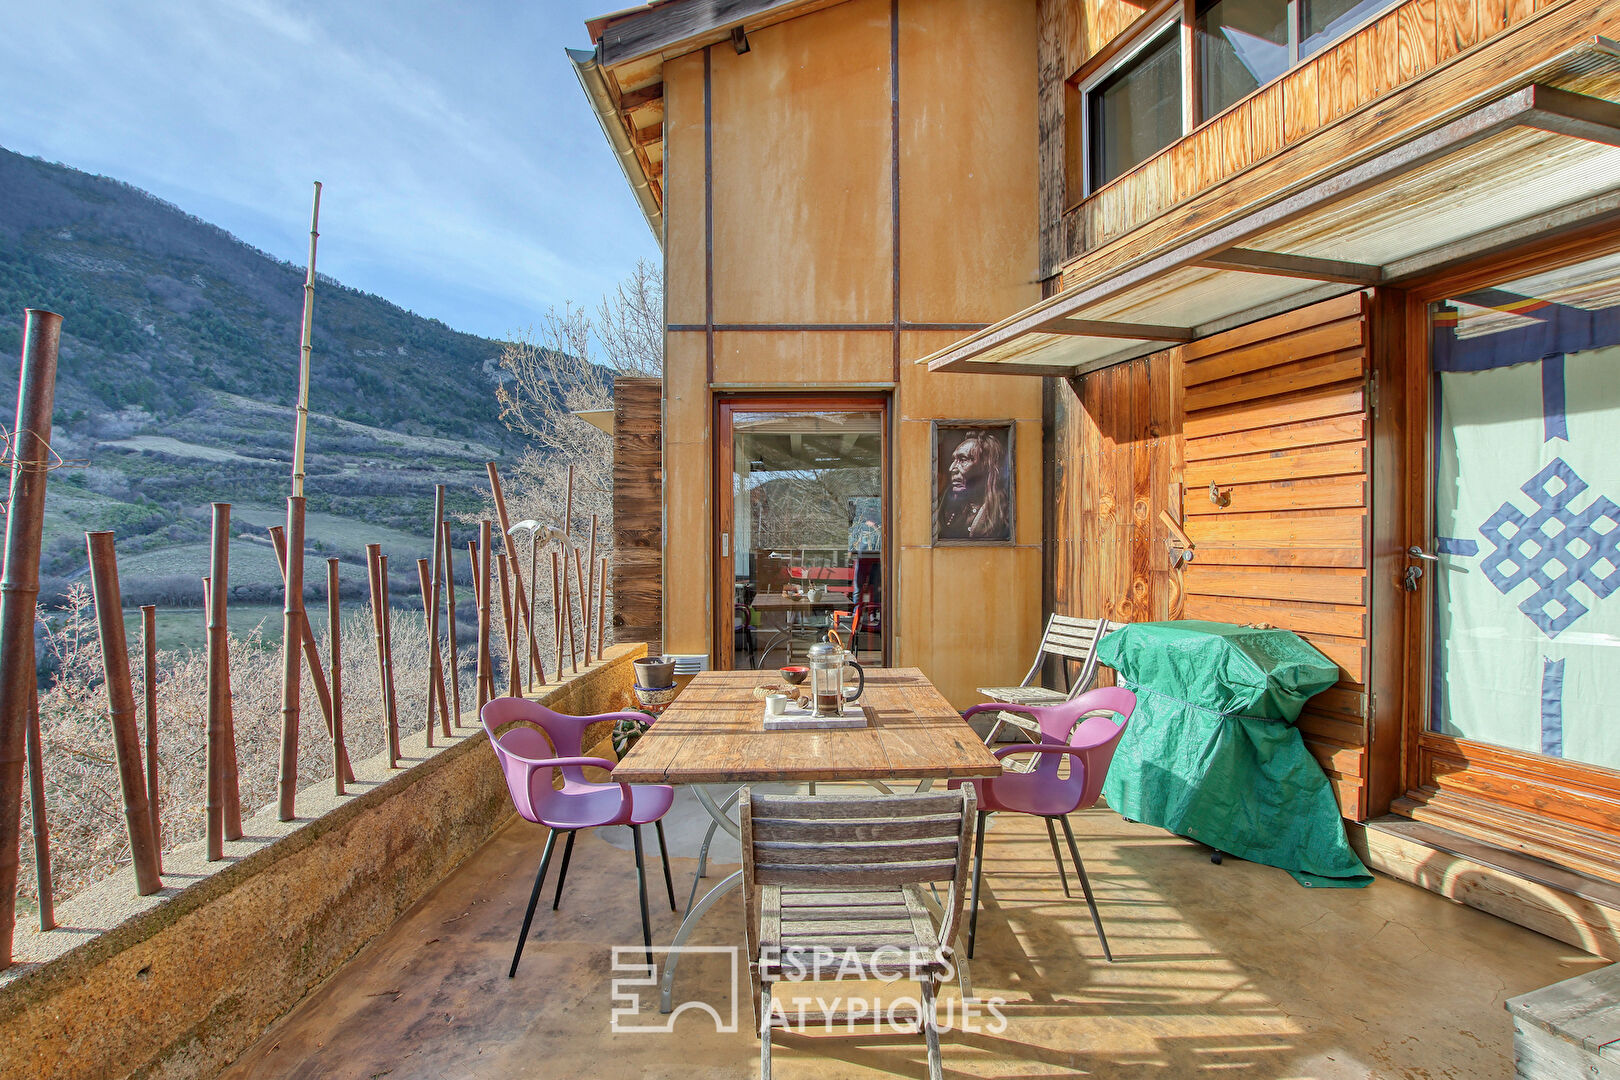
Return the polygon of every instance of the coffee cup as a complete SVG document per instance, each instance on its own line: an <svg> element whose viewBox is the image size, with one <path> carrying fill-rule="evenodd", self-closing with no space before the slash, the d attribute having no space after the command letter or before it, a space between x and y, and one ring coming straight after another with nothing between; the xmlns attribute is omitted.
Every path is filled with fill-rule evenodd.
<svg viewBox="0 0 1620 1080"><path fill-rule="evenodd" d="M786 713L790 698L782 694L772 694L765 697L766 713L771 716L781 716Z"/></svg>

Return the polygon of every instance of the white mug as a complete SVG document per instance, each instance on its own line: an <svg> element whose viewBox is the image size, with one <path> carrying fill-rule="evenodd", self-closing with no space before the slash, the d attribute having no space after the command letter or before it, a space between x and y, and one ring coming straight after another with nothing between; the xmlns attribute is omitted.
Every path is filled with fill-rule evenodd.
<svg viewBox="0 0 1620 1080"><path fill-rule="evenodd" d="M780 716L785 714L788 705L789 699L786 695L778 694L767 695L765 701L767 714L773 716Z"/></svg>

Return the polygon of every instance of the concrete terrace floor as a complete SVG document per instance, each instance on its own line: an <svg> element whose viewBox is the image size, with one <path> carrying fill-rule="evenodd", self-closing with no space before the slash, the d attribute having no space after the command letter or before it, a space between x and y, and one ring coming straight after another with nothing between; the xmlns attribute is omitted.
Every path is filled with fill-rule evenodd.
<svg viewBox="0 0 1620 1080"><path fill-rule="evenodd" d="M1212 866L1207 849L1099 808L1072 817L1116 960L1105 962L1082 899L1064 897L1041 823L1009 814L994 819L986 846L985 892L972 977L980 1000L1001 999L1008 1026L944 1034L944 1066L950 1077L1286 1078L1469 1078L1513 1075L1507 998L1603 965L1604 960L1386 877L1364 890L1306 890L1281 871L1232 859ZM708 1016L688 1011L672 1033L613 1033L610 944L639 945L639 921L629 831L621 828L580 835L559 913L549 909L556 862L516 979L505 975L543 841L543 830L516 820L273 1029L224 1075L235 1080L270 1077L453 1080L518 1077L710 1078L758 1076L758 1054L743 970L740 1033L717 1034ZM915 1034L864 1034L777 1035L773 1072L781 1078L926 1077L922 1039ZM702 1000L729 1014L732 972L727 957L688 957L677 976L675 1001ZM729 945L742 938L740 890L712 909L693 943ZM671 846L677 856L695 856L706 818L686 796L671 816ZM654 944L670 942L680 920L669 909L648 830ZM677 898L684 907L696 860L674 859ZM657 1023L656 988L642 988L641 1022ZM847 984L817 984L824 996L863 992ZM941 1000L958 1017L954 983ZM708 885L734 867L711 868Z"/></svg>

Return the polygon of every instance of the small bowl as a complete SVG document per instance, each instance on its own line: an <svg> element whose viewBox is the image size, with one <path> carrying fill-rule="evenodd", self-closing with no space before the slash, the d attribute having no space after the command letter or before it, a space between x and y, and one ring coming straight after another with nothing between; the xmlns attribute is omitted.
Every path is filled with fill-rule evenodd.
<svg viewBox="0 0 1620 1080"><path fill-rule="evenodd" d="M802 684L808 676L808 668L801 666L790 666L779 669L779 674L788 684L796 686Z"/></svg>

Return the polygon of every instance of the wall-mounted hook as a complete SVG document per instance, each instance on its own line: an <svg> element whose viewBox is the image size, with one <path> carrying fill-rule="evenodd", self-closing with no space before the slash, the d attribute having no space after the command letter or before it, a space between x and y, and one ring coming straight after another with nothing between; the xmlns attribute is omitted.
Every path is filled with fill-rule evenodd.
<svg viewBox="0 0 1620 1080"><path fill-rule="evenodd" d="M1231 499L1230 491L1222 492L1215 482L1211 482L1209 489L1210 502L1219 507L1225 507L1230 505Z"/></svg>

